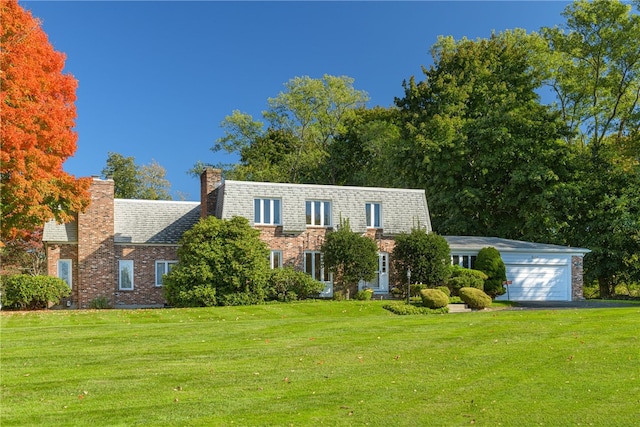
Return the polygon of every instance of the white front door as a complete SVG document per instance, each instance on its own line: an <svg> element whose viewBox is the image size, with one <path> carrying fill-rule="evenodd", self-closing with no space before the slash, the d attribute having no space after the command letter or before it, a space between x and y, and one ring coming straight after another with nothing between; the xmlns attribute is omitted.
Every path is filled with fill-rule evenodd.
<svg viewBox="0 0 640 427"><path fill-rule="evenodd" d="M378 293L387 293L389 289L389 254L386 252L379 252L379 264L374 279L369 282L360 281L360 289L369 288Z"/></svg>

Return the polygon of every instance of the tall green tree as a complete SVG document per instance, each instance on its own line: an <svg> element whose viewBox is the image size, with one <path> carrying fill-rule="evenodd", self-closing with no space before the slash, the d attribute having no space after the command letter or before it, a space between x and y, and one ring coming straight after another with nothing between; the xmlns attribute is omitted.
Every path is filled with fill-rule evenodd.
<svg viewBox="0 0 640 427"><path fill-rule="evenodd" d="M337 231L329 232L326 237L321 249L323 256L324 267L333 273L337 291L347 292L353 296L357 292L358 284L361 280L369 281L373 279L378 266L378 249L375 241L368 237L352 231L347 218L341 222Z"/></svg>
<svg viewBox="0 0 640 427"><path fill-rule="evenodd" d="M114 180L114 192L116 198L131 199L166 200L172 199L169 192L170 186L169 181L165 178L166 170L154 160L149 164L140 166L135 163L135 158L131 156L127 157L115 152L109 152L106 164L102 171L102 178L110 178Z"/></svg>
<svg viewBox="0 0 640 427"><path fill-rule="evenodd" d="M368 99L366 92L353 88L354 79L344 76L339 77L326 75L321 79L313 79L306 76L293 78L285 84L285 90L273 98L268 98L268 108L263 114L263 118L266 123L254 119L251 115L235 111L224 119L220 126L224 129L224 136L216 141L212 151L224 151L240 155L241 163L227 172L226 177L304 183L310 182L331 184L336 182L336 178L331 169L325 169L321 167L326 161L336 136L345 131L345 121L354 114L355 110L364 106ZM258 156L266 150L267 157Z"/></svg>
<svg viewBox="0 0 640 427"><path fill-rule="evenodd" d="M576 190L567 184L573 175L575 153L564 141L567 129L559 114L541 103L537 91L544 76L531 60L545 45L538 35L516 30L493 35L488 39L454 41L453 37L441 37L432 49L434 64L424 71L425 79L417 84L413 77L404 84L405 96L396 100L404 121L403 134L405 143L404 158L406 186L422 187L426 189L434 229L443 234L484 235L537 240L559 241L559 234L566 222L567 201Z"/></svg>
<svg viewBox="0 0 640 427"><path fill-rule="evenodd" d="M579 1L568 5L563 14L567 22L560 27L542 29L550 50L548 83L556 95L556 105L564 120L571 129L568 141L581 149L580 164L582 168L578 181L580 190L577 194L577 203L565 232L567 241L575 245L585 246L593 251L585 257L585 274L588 280L597 280L601 296L606 297L612 294L616 285L621 282L640 281L640 264L637 257L640 252L640 198L638 191L640 180L640 16L630 5L617 1Z"/></svg>
<svg viewBox="0 0 640 427"><path fill-rule="evenodd" d="M415 228L409 233L401 233L396 238L392 258L395 271L400 281L407 276L407 271L411 269L411 283L422 283L433 287L444 284L451 272L450 266L451 262L449 245L444 237L434 233L428 233L424 228Z"/></svg>

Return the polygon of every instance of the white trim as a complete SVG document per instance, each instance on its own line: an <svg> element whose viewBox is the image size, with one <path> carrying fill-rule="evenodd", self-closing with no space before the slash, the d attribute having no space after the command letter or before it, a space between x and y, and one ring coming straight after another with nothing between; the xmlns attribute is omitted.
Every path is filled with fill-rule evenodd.
<svg viewBox="0 0 640 427"><path fill-rule="evenodd" d="M254 225L282 225L282 202L280 198L256 197L254 199ZM265 222L265 203L268 202L269 204L270 219L269 222ZM278 205L278 217L276 221L275 214L276 201ZM260 203L259 204L258 214L259 218L256 218L256 202Z"/></svg>
<svg viewBox="0 0 640 427"><path fill-rule="evenodd" d="M332 201L328 200L317 200L305 200L305 222L308 227L332 227ZM319 203L320 217L320 223L318 224L315 223L316 213L316 204ZM324 215L327 209L328 204L329 216L328 220ZM310 208L310 214L311 215L307 216L307 206L311 207Z"/></svg>
<svg viewBox="0 0 640 427"><path fill-rule="evenodd" d="M370 218L371 222L367 221L366 228L371 228L378 229L383 228L382 203L380 202L375 202L369 201L365 203L365 221L366 219L366 214L368 214ZM377 226L375 223L375 217L376 205L379 210L379 223ZM367 205L369 205L369 212L367 212Z"/></svg>
<svg viewBox="0 0 640 427"><path fill-rule="evenodd" d="M281 250L272 250L271 249L269 258L270 266L271 269L282 268L283 262L283 258L282 260L283 255L283 251ZM274 264L275 254L278 254L277 261L278 261L277 265Z"/></svg>

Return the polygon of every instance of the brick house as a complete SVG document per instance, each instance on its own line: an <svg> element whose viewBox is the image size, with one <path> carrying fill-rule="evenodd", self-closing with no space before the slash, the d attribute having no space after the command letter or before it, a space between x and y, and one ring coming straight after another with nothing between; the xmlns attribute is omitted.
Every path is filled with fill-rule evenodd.
<svg viewBox="0 0 640 427"><path fill-rule="evenodd" d="M85 213L78 214L76 221L66 224L46 223L43 236L48 259L48 274L64 278L72 287L72 295L62 302L64 306L87 308L95 297L106 297L113 307L148 306L162 306L165 302L162 293L162 277L177 260L177 249L180 236L202 217L213 215L225 219L235 216L245 216L261 233L260 237L270 247L270 262L272 267L290 266L306 272L327 284L322 296L332 297L331 277L322 267L320 248L326 234L344 219L349 219L352 230L374 238L379 248L379 265L377 277L372 282L361 285L370 287L379 293L388 293L391 281L389 257L394 245L393 235L419 226L431 231L430 219L424 190L270 183L222 180L220 170L208 169L201 175L201 202L154 201L114 199L114 181L94 178L91 188L91 204Z"/></svg>
<svg viewBox="0 0 640 427"><path fill-rule="evenodd" d="M428 207L424 190L253 182L222 180L220 170L208 168L201 176L201 202L154 201L114 199L114 181L94 178L91 188L91 204L85 213L78 214L76 221L66 224L46 223L43 235L47 256L48 274L64 278L72 288L72 295L62 302L63 306L85 308L97 297L106 297L112 307L163 306L162 277L176 261L179 238L202 217L210 215L225 219L235 216L245 217L261 232L260 237L269 246L271 267L292 266L326 283L323 297L333 296L331 275L323 269L320 249L326 234L344 219L349 219L352 230L374 239L378 246L379 262L376 278L372 282L360 284L373 289L376 294L387 294L394 283L390 260L394 245L394 236L418 226L432 232ZM513 272L513 283L510 289L521 299L538 299L570 300L582 298L582 256L589 250L492 238L445 236L452 249L451 262L470 267L475 256L482 247L494 245L503 253L511 253L507 270Z"/></svg>

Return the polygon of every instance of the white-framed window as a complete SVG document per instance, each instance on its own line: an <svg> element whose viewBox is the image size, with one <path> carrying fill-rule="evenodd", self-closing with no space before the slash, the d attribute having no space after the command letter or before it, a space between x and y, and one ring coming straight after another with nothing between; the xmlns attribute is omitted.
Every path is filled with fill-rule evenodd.
<svg viewBox="0 0 640 427"><path fill-rule="evenodd" d="M119 290L134 290L134 276L133 272L134 264L133 260L119 260Z"/></svg>
<svg viewBox="0 0 640 427"><path fill-rule="evenodd" d="M177 261L169 261L159 260L161 261L156 261L155 265L156 277L155 282L155 286L163 286L163 276L171 271L171 270L177 263Z"/></svg>
<svg viewBox="0 0 640 427"><path fill-rule="evenodd" d="M306 224L310 226L332 226L331 211L331 201L306 201Z"/></svg>
<svg viewBox="0 0 640 427"><path fill-rule="evenodd" d="M57 277L65 281L70 288L72 288L72 259L61 259L57 261Z"/></svg>
<svg viewBox="0 0 640 427"><path fill-rule="evenodd" d="M256 198L254 201L254 224L261 225L281 225L281 200L279 199Z"/></svg>
<svg viewBox="0 0 640 427"><path fill-rule="evenodd" d="M381 203L369 202L365 204L366 218L366 223L368 228L382 228L382 220Z"/></svg>
<svg viewBox="0 0 640 427"><path fill-rule="evenodd" d="M270 255L270 265L271 269L281 268L283 264L282 263L282 257L283 255L281 250L271 250Z"/></svg>
<svg viewBox="0 0 640 427"><path fill-rule="evenodd" d="M323 282L331 282L332 280L331 275L328 270L325 270L323 263L323 257L321 252L317 251L304 251L304 269L305 273L309 274L313 279Z"/></svg>
<svg viewBox="0 0 640 427"><path fill-rule="evenodd" d="M476 256L474 255L461 255L457 254L455 255L451 255L451 264L454 265L459 265L465 268L473 269L475 266Z"/></svg>

